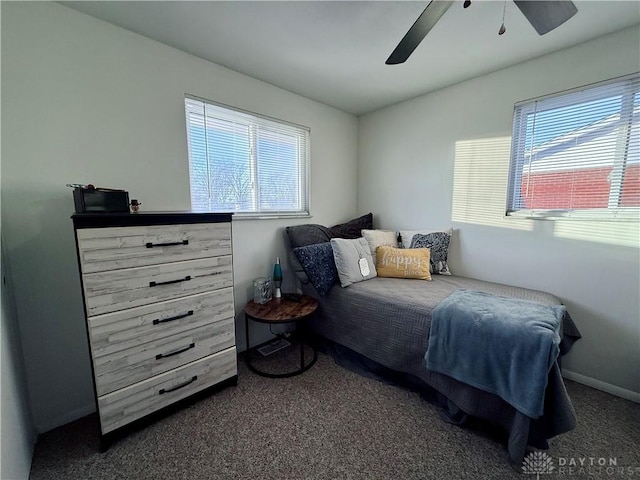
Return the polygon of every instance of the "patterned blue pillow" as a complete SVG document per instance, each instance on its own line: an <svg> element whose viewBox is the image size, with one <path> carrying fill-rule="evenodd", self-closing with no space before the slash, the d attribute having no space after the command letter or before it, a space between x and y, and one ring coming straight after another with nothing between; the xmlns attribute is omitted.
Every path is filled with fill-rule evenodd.
<svg viewBox="0 0 640 480"><path fill-rule="evenodd" d="M333 250L330 242L315 244L292 249L310 281L320 295L326 295L334 284L338 283L338 274L335 263L333 254Z"/></svg>
<svg viewBox="0 0 640 480"><path fill-rule="evenodd" d="M430 248L430 273L442 275L451 275L447 262L448 252L451 236L448 232L435 232L426 234L414 234L409 248Z"/></svg>

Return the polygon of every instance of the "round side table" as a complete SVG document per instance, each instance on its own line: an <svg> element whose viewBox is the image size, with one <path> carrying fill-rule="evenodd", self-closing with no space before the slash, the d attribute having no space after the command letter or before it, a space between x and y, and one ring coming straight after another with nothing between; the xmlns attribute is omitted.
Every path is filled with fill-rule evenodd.
<svg viewBox="0 0 640 480"><path fill-rule="evenodd" d="M281 298L275 298L264 304L258 304L252 301L248 302L244 310L247 348L246 355L247 366L255 373L269 378L286 378L301 374L313 366L317 360L317 349L305 342L302 333L303 327L300 323L307 319L316 311L318 304L316 300L306 295L290 296L285 295ZM251 362L252 351L273 341L251 347L249 333L249 320L260 323L269 324L278 324L295 323L296 331L300 348L300 365L298 369L284 373L271 373L259 370ZM305 344L312 349L313 357L309 362L305 363Z"/></svg>

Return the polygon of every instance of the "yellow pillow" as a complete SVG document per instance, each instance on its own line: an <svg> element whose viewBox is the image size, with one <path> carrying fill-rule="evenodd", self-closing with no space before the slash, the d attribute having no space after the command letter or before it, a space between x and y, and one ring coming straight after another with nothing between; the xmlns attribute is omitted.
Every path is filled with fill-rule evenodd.
<svg viewBox="0 0 640 480"><path fill-rule="evenodd" d="M430 248L419 248L407 249L381 246L376 249L376 269L379 277L386 277L431 280L430 269Z"/></svg>

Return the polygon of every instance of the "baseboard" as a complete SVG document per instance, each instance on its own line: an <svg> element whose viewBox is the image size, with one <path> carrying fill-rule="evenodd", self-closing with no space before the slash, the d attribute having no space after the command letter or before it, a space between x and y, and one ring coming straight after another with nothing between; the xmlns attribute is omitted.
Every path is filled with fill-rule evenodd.
<svg viewBox="0 0 640 480"><path fill-rule="evenodd" d="M39 434L44 433L58 427L79 419L96 411L95 403L91 403L59 416L41 423L38 423L34 426Z"/></svg>
<svg viewBox="0 0 640 480"><path fill-rule="evenodd" d="M565 370L561 371L563 377L591 387L636 403L640 403L640 393L625 389L605 382L573 372Z"/></svg>

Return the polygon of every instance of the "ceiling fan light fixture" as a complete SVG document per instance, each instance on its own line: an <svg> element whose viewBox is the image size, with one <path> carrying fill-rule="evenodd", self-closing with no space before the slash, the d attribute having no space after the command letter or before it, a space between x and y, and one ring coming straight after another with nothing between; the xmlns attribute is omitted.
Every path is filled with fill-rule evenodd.
<svg viewBox="0 0 640 480"><path fill-rule="evenodd" d="M543 1L521 0L513 0L516 5L534 28L539 35L543 35L553 30L567 21L577 13L577 8L573 2L569 0L549 0Z"/></svg>
<svg viewBox="0 0 640 480"><path fill-rule="evenodd" d="M503 7L503 15L501 27L499 28L498 35L503 35L506 31L505 22L504 24L505 19L506 9L506 0L505 1Z"/></svg>

